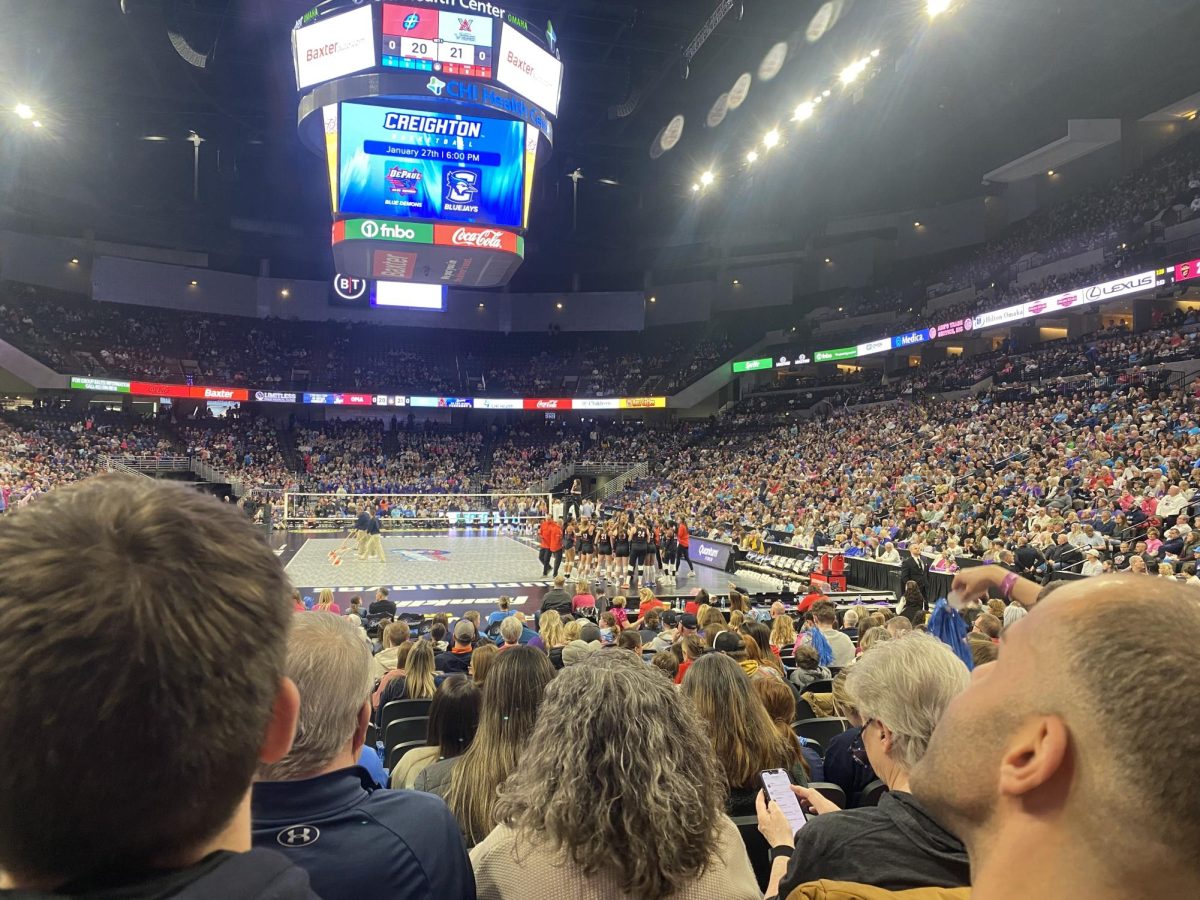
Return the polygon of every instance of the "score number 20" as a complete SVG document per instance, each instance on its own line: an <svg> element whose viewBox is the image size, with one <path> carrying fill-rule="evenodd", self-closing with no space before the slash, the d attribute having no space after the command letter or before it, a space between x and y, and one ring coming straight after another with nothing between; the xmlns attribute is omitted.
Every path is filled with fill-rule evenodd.
<svg viewBox="0 0 1200 900"><path fill-rule="evenodd" d="M400 38L400 55L406 58L465 64L470 64L478 49L479 64L486 63L488 52L487 48L477 48L470 45L416 38ZM387 39L388 49L394 51L396 47L396 39Z"/></svg>

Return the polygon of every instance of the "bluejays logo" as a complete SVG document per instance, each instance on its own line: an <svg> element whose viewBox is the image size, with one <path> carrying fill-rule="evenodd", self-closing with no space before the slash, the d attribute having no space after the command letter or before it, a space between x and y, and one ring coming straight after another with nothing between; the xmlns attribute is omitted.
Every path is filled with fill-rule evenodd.
<svg viewBox="0 0 1200 900"><path fill-rule="evenodd" d="M471 203L479 192L478 183L481 172L470 169L457 169L446 172L446 202L461 204Z"/></svg>
<svg viewBox="0 0 1200 900"><path fill-rule="evenodd" d="M422 177L420 172L395 166L388 171L387 179L393 192L408 195L417 194Z"/></svg>
<svg viewBox="0 0 1200 900"><path fill-rule="evenodd" d="M403 29L410 31L416 29L420 23L420 15L416 11L406 16L403 21L402 24Z"/></svg>

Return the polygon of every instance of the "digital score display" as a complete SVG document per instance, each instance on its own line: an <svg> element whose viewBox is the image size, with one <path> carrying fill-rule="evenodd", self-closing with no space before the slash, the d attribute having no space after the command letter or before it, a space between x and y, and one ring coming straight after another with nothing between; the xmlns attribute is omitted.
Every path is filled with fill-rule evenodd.
<svg viewBox="0 0 1200 900"><path fill-rule="evenodd" d="M347 102L341 106L341 127L338 208L341 213L405 219L429 219L466 223L524 227L527 127L523 122L479 116L399 109Z"/></svg>
<svg viewBox="0 0 1200 900"><path fill-rule="evenodd" d="M493 18L386 2L383 6L382 37L382 64L386 67L401 68L456 76L490 79L494 74L494 22Z"/></svg>

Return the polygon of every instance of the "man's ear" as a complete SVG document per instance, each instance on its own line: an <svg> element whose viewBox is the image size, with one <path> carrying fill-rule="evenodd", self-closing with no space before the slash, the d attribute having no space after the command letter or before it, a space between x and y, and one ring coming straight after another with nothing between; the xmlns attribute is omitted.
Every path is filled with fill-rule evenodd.
<svg viewBox="0 0 1200 900"><path fill-rule="evenodd" d="M890 752L893 748L895 743L895 736L891 729L882 722L877 720L876 721L880 728L881 749L886 753Z"/></svg>
<svg viewBox="0 0 1200 900"><path fill-rule="evenodd" d="M365 744L366 735L371 719L371 715L372 709L369 697L363 704L359 711L352 744L355 757L357 758Z"/></svg>
<svg viewBox="0 0 1200 900"><path fill-rule="evenodd" d="M1070 734L1064 721L1056 715L1031 716L1018 727L1009 739L1001 760L999 787L1002 794L1016 797L1041 788L1053 779L1069 765Z"/></svg>
<svg viewBox="0 0 1200 900"><path fill-rule="evenodd" d="M259 760L261 764L267 765L275 763L284 758L291 749L298 722L300 698L297 687L290 678L282 677L279 683L270 719L268 721L259 752Z"/></svg>

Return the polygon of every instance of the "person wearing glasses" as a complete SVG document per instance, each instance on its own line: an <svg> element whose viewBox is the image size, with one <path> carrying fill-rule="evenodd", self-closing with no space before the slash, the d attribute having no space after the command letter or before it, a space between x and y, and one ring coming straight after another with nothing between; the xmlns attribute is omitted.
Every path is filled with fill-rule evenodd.
<svg viewBox="0 0 1200 900"><path fill-rule="evenodd" d="M876 806L842 810L814 790L796 786L792 788L812 818L795 834L781 810L760 792L757 801L758 828L772 848L772 871L766 897L786 897L799 885L820 880L855 882L893 891L922 887L966 887L971 881L966 848L922 807L910 793L909 774L924 754L935 726L950 701L967 687L970 673L946 644L928 635L913 634L900 641L883 642L861 658L848 673L846 687L863 720L860 739L851 751L861 765L869 763L888 788Z"/></svg>

